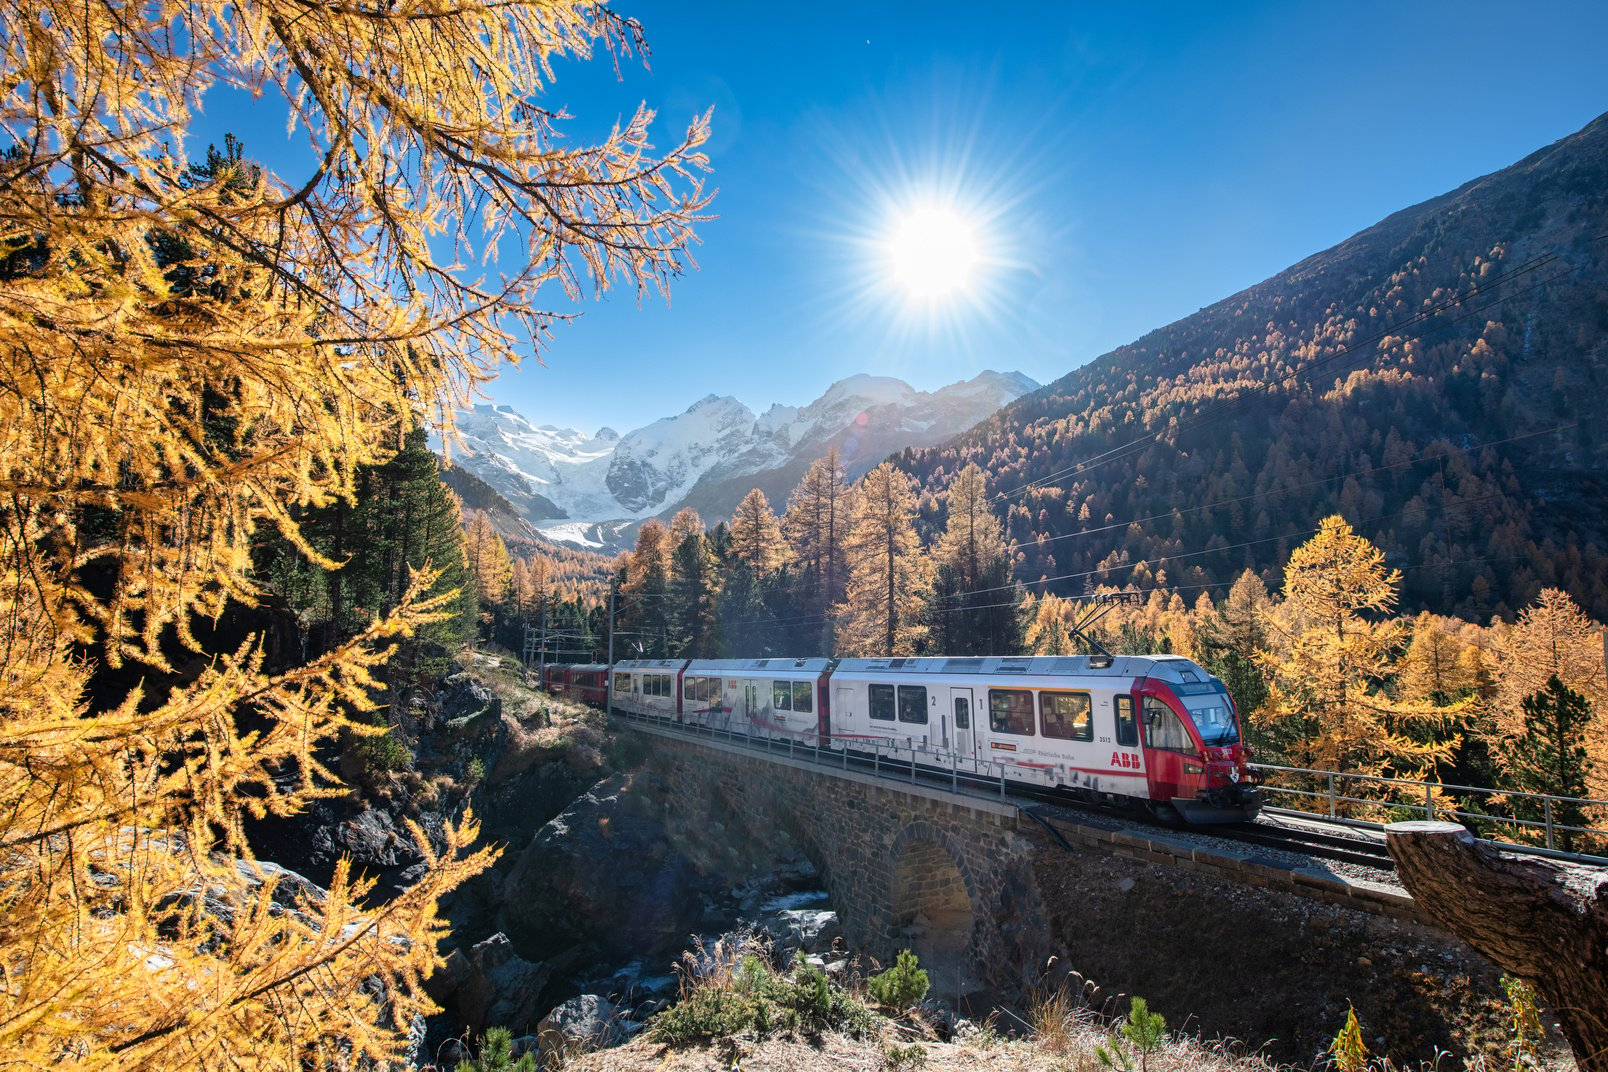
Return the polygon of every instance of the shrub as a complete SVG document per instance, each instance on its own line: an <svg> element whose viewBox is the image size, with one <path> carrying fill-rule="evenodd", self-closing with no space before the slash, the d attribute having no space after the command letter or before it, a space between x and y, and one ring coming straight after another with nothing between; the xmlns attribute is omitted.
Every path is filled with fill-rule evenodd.
<svg viewBox="0 0 1608 1072"><path fill-rule="evenodd" d="M1165 1019L1161 1014L1149 1012L1146 999L1135 997L1131 999L1130 1012L1120 1028L1120 1034L1132 1046L1132 1052L1121 1041L1113 1039L1109 1048L1102 1044L1096 1047L1096 1055L1103 1067L1128 1072L1133 1068L1131 1052L1138 1053L1140 1072L1148 1072L1148 1055L1160 1049L1165 1039L1166 1030Z"/></svg>
<svg viewBox="0 0 1608 1072"><path fill-rule="evenodd" d="M901 1012L916 1004L926 995L930 985L928 973L918 967L918 959L910 949L903 949L898 954L894 966L867 979L867 986L872 998L881 1006Z"/></svg>
<svg viewBox="0 0 1608 1072"><path fill-rule="evenodd" d="M873 1020L866 1006L840 988L834 987L820 969L796 958L790 977L774 972L759 943L749 935L719 941L708 956L700 958L690 953L683 957L681 1000L652 1019L649 1030L655 1040L672 1045L726 1037L748 1032L761 1037L780 1032L813 1034L832 1029L858 1037L870 1032Z"/></svg>
<svg viewBox="0 0 1608 1072"><path fill-rule="evenodd" d="M1363 1039L1360 1026L1353 1007L1349 1007L1346 1021L1335 1037L1328 1051L1334 1067L1340 1072L1363 1072L1368 1067L1370 1053Z"/></svg>
<svg viewBox="0 0 1608 1072"><path fill-rule="evenodd" d="M1512 1038L1510 1045L1514 1072L1521 1072L1538 1067L1540 1062L1536 1046L1544 1033L1535 990L1527 982L1504 974L1500 980L1510 1003L1511 1012L1510 1027Z"/></svg>
<svg viewBox="0 0 1608 1072"><path fill-rule="evenodd" d="M884 1066L890 1072L902 1072L907 1069L914 1071L925 1067L927 1060L927 1051L920 1045L915 1043L902 1047L893 1042L885 1046L882 1054Z"/></svg>
<svg viewBox="0 0 1608 1072"><path fill-rule="evenodd" d="M535 1055L528 1052L517 1058L513 1057L511 1033L504 1027L494 1027L487 1030L481 1040L479 1058L462 1061L457 1065L456 1072L537 1072Z"/></svg>

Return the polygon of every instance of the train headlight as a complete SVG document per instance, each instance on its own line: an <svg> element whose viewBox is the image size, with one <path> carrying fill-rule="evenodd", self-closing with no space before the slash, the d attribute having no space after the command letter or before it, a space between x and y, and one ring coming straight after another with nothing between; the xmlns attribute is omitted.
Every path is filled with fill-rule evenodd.
<svg viewBox="0 0 1608 1072"><path fill-rule="evenodd" d="M1197 775L1203 773L1204 769L1202 766L1189 762L1185 762L1184 767L1186 773Z"/></svg>

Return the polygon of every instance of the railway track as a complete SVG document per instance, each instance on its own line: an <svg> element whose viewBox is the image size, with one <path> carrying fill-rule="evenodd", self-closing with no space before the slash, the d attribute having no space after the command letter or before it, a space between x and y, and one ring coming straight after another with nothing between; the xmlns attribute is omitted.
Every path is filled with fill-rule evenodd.
<svg viewBox="0 0 1608 1072"><path fill-rule="evenodd" d="M1253 823L1228 824L1204 832L1227 839L1393 873L1395 865L1382 840L1378 841L1326 832L1301 826L1289 826L1262 821Z"/></svg>

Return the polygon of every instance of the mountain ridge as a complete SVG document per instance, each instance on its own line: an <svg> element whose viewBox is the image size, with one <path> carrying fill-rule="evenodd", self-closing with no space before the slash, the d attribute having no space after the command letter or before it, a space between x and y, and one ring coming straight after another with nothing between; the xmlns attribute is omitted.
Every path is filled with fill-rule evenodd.
<svg viewBox="0 0 1608 1072"><path fill-rule="evenodd" d="M1155 584L1159 573L1189 592L1225 587L1246 567L1272 585L1296 536L1327 513L1343 512L1404 570L1403 603L1476 618L1510 614L1548 584L1562 585L1598 617L1608 610L1608 446L1592 404L1608 387L1608 121L1608 115L1513 164L1398 212L1262 281L1082 365L945 444L898 457L933 493L967 460L983 464L997 493L1021 489L1006 505L1008 531L1022 549L1021 577L1069 595L1095 584Z"/></svg>
<svg viewBox="0 0 1608 1072"><path fill-rule="evenodd" d="M893 377L858 374L833 383L820 397L801 407L777 403L757 415L735 397L707 394L681 412L621 435L606 426L590 436L578 429L536 424L506 405L480 404L459 415L460 447L452 450L452 462L491 485L546 537L583 546L620 549L638 524L650 517L668 517L687 504L714 520L729 516L742 496L758 485L780 506L809 464L831 447L839 448L852 479L896 450L935 443L967 427L1039 385L1021 373L988 371L928 393Z"/></svg>

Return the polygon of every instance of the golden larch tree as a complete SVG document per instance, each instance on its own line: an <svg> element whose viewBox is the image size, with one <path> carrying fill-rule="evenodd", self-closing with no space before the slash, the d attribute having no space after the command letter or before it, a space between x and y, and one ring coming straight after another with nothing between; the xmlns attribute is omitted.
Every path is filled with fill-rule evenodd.
<svg viewBox="0 0 1608 1072"><path fill-rule="evenodd" d="M852 493L851 524L845 543L848 571L845 600L834 608L838 654L852 656L906 656L914 654L927 633L926 613L931 581L931 569L914 526L916 500L911 478L886 461L866 475Z"/></svg>
<svg viewBox="0 0 1608 1072"><path fill-rule="evenodd" d="M1526 698L1544 690L1553 676L1586 698L1594 714L1583 731L1583 743L1594 766L1588 780L1592 797L1608 798L1608 674L1605 670L1604 631L1560 588L1544 588L1533 604L1521 611L1514 625L1498 629L1495 658L1496 697L1494 703L1495 735L1498 741L1510 741L1524 735L1523 703Z"/></svg>
<svg viewBox="0 0 1608 1072"><path fill-rule="evenodd" d="M469 572L476 594L482 605L497 605L508 601L513 581L513 563L505 543L484 511L477 510L472 512L465 531L465 553Z"/></svg>
<svg viewBox="0 0 1608 1072"><path fill-rule="evenodd" d="M1047 593L1036 601L1029 595L1021 611L1028 620L1024 637L1028 652L1035 655L1073 655L1075 646L1071 637L1070 626L1073 604L1052 593Z"/></svg>
<svg viewBox="0 0 1608 1072"><path fill-rule="evenodd" d="M1285 570L1284 601L1279 613L1265 619L1287 644L1285 649L1260 651L1258 657L1269 677L1269 695L1253 717L1263 735L1301 765L1346 773L1425 775L1435 763L1448 759L1457 741L1444 733L1450 708L1429 702L1395 701L1382 688L1393 674L1393 658L1405 631L1399 619L1383 618L1395 605L1401 573L1385 568L1383 553L1337 515L1324 519L1316 536L1293 551Z"/></svg>
<svg viewBox="0 0 1608 1072"><path fill-rule="evenodd" d="M433 1009L419 982L438 962L437 896L488 863L468 816L435 847L414 830L430 866L418 885L378 908L358 910L371 886L340 865L325 897L303 896L254 864L242 823L249 816L290 815L340 788L316 750L342 733L367 733L386 647L442 608L411 596L392 614L307 666L269 673L258 640L208 651L205 624L259 596L249 553L264 530L278 533L320 566L335 567L299 535L297 516L353 495L355 474L394 455L409 428L426 421L447 434L470 393L554 320L536 301L547 283L575 297L618 280L657 289L682 270L702 206L704 117L664 156L651 155L646 107L595 145L562 141L559 112L540 106L556 60L639 48L638 26L597 5L563 0L454 5L405 0L385 5L84 0L0 6L0 120L8 143L0 161L0 654L0 1047L19 1067L119 1069L372 1067L399 1056L414 1018ZM189 123L216 85L248 94L302 141L306 169L284 176L253 165L233 140L195 166Z"/></svg>
<svg viewBox="0 0 1608 1072"><path fill-rule="evenodd" d="M755 487L741 500L730 522L730 541L731 552L735 559L748 567L757 576L764 576L776 570L788 560L788 547L782 535L780 525L764 493Z"/></svg>
<svg viewBox="0 0 1608 1072"><path fill-rule="evenodd" d="M833 446L826 455L814 461L790 496L782 525L791 546L793 557L803 572L805 582L813 587L814 603L823 608L841 598L845 573L843 542L849 526L849 488L839 452Z"/></svg>

